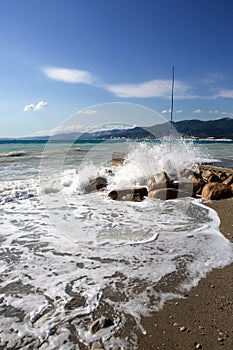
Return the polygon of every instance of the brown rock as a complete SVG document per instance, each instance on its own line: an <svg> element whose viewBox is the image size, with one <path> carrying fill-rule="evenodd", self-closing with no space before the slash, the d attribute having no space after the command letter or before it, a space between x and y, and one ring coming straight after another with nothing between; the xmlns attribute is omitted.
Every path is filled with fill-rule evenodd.
<svg viewBox="0 0 233 350"><path fill-rule="evenodd" d="M148 180L147 184L148 190L149 192L158 189L171 187L172 183L167 174L165 173L167 172L161 172L154 175Z"/></svg>
<svg viewBox="0 0 233 350"><path fill-rule="evenodd" d="M222 182L226 180L228 178L228 174L226 172L222 171L216 171L217 176L221 179Z"/></svg>
<svg viewBox="0 0 233 350"><path fill-rule="evenodd" d="M197 182L193 182L189 181L191 182L180 182L178 185L179 190L187 193L191 196L201 195L202 190L205 184L204 182L200 181L199 183Z"/></svg>
<svg viewBox="0 0 233 350"><path fill-rule="evenodd" d="M212 174L207 180L208 183L218 182L222 182L220 178L214 173L212 173Z"/></svg>
<svg viewBox="0 0 233 350"><path fill-rule="evenodd" d="M205 185L202 191L202 197L205 199L214 200L218 200L222 199L229 198L233 195L232 194L230 186L227 185L222 183L216 182L212 182L214 183L209 183Z"/></svg>
<svg viewBox="0 0 233 350"><path fill-rule="evenodd" d="M185 197L189 196L190 194L184 191L179 191L178 189L172 188L163 188L159 189L149 192L148 197L150 198L154 198L164 200L174 199L178 198Z"/></svg>
<svg viewBox="0 0 233 350"><path fill-rule="evenodd" d="M233 184L233 175L232 174L222 182L224 183L222 184L231 185Z"/></svg>
<svg viewBox="0 0 233 350"><path fill-rule="evenodd" d="M107 179L104 177L99 176L94 179L91 179L88 184L88 185L85 186L84 191L87 193L94 192L92 191L100 190L106 187L107 185Z"/></svg>
<svg viewBox="0 0 233 350"><path fill-rule="evenodd" d="M112 155L112 166L122 166L124 163L127 156L126 154L122 153L114 152Z"/></svg>
<svg viewBox="0 0 233 350"><path fill-rule="evenodd" d="M203 170L201 173L201 175L202 179L206 182L208 182L208 179L212 176L213 172L210 170Z"/></svg>
<svg viewBox="0 0 233 350"><path fill-rule="evenodd" d="M146 187L140 187L136 188L130 188L115 190L111 191L108 195L111 199L116 200L135 201L140 201L144 199L144 197L148 195L148 191Z"/></svg>

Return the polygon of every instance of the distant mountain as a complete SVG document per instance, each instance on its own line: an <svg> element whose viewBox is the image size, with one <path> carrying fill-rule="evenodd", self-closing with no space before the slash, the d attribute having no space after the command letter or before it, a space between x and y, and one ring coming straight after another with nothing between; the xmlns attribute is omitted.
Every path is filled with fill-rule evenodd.
<svg viewBox="0 0 233 350"><path fill-rule="evenodd" d="M180 134L185 137L189 137L206 138L210 137L219 138L229 138L233 140L233 118L223 118L221 119L205 121L197 120L186 120L172 123L172 127L169 122L148 127L138 127L127 129L102 130L92 133L82 133L77 132L56 134L52 136L25 137L20 139L4 138L0 139L1 141L24 140L32 141L33 140L41 141L54 140L83 140L103 139L122 138L136 139L151 138L159 138L164 136L168 136L177 132L177 136Z"/></svg>
<svg viewBox="0 0 233 350"><path fill-rule="evenodd" d="M212 137L217 138L229 138L233 139L233 118L224 118L220 119L207 121L193 120L188 120L177 122L174 125L177 131L183 135L199 137L200 138Z"/></svg>
<svg viewBox="0 0 233 350"><path fill-rule="evenodd" d="M112 137L127 138L157 138L165 136L169 136L172 131L173 135L177 130L177 137L179 133L180 134L185 137L189 137L206 138L210 137L219 138L229 138L233 140L233 118L222 118L222 119L206 121L194 120L186 120L177 122L173 122L172 127L169 122L159 124L149 127L141 128L143 127L138 127L131 129L119 130L115 130L111 132L113 133L104 134L104 132L96 138L108 138ZM91 135L88 136L91 137Z"/></svg>

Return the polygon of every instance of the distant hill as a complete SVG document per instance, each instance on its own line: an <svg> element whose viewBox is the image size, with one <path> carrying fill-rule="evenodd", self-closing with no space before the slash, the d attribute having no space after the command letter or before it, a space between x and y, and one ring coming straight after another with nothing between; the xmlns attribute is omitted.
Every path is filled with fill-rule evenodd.
<svg viewBox="0 0 233 350"><path fill-rule="evenodd" d="M217 138L229 138L233 139L233 118L224 118L220 119L207 121L193 120L188 120L177 122L174 125L177 131L183 135L199 137L200 138L212 137Z"/></svg>
<svg viewBox="0 0 233 350"><path fill-rule="evenodd" d="M176 130L178 135L180 134L185 137L189 137L206 138L211 137L218 138L229 138L233 140L233 118L223 118L221 119L205 121L197 120L185 120L177 122L173 122L172 127L170 123L168 122L162 124L158 124L150 127L138 127L127 129L122 129L102 130L91 133L84 133L82 134L78 132L56 134L50 137L49 136L31 137L26 137L18 139L2 138L0 141L25 140L31 141L32 140L42 141L51 140L78 140L76 139L85 140L101 139L124 138L134 139L153 138L159 138L164 136L168 136Z"/></svg>

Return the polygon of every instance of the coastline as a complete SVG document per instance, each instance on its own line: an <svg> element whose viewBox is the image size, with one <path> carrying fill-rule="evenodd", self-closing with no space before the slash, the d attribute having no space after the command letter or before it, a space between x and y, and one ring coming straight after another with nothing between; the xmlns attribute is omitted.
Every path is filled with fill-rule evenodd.
<svg viewBox="0 0 233 350"><path fill-rule="evenodd" d="M233 263L223 268L211 271L205 278L201 279L198 285L190 290L185 299L172 300L166 303L163 309L152 316L143 318L142 324L147 334L138 333L138 349L142 350L163 349L169 350L176 349L182 350L201 349L209 349L213 350L218 349L233 350L233 331L232 327L233 321ZM223 200L207 202L204 204L213 209L217 212L221 222L220 227L221 233L233 243L233 220L232 216L233 210L233 198Z"/></svg>

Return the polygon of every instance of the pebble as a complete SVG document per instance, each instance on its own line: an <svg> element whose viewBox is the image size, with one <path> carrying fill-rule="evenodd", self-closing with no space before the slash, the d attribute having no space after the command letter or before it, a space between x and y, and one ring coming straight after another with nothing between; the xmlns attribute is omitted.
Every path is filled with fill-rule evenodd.
<svg viewBox="0 0 233 350"><path fill-rule="evenodd" d="M196 347L194 348L198 349L202 349L202 345L200 343L196 344Z"/></svg>
<svg viewBox="0 0 233 350"><path fill-rule="evenodd" d="M186 327L185 326L181 326L183 327L180 327L180 331L182 332L186 331Z"/></svg>
<svg viewBox="0 0 233 350"><path fill-rule="evenodd" d="M220 343L224 342L224 338L223 337L219 337L218 339L218 343L219 341Z"/></svg>
<svg viewBox="0 0 233 350"><path fill-rule="evenodd" d="M174 324L173 322L173 326L178 326L179 324L175 322Z"/></svg>
<svg viewBox="0 0 233 350"><path fill-rule="evenodd" d="M175 302L175 305L179 305L179 302Z"/></svg>

